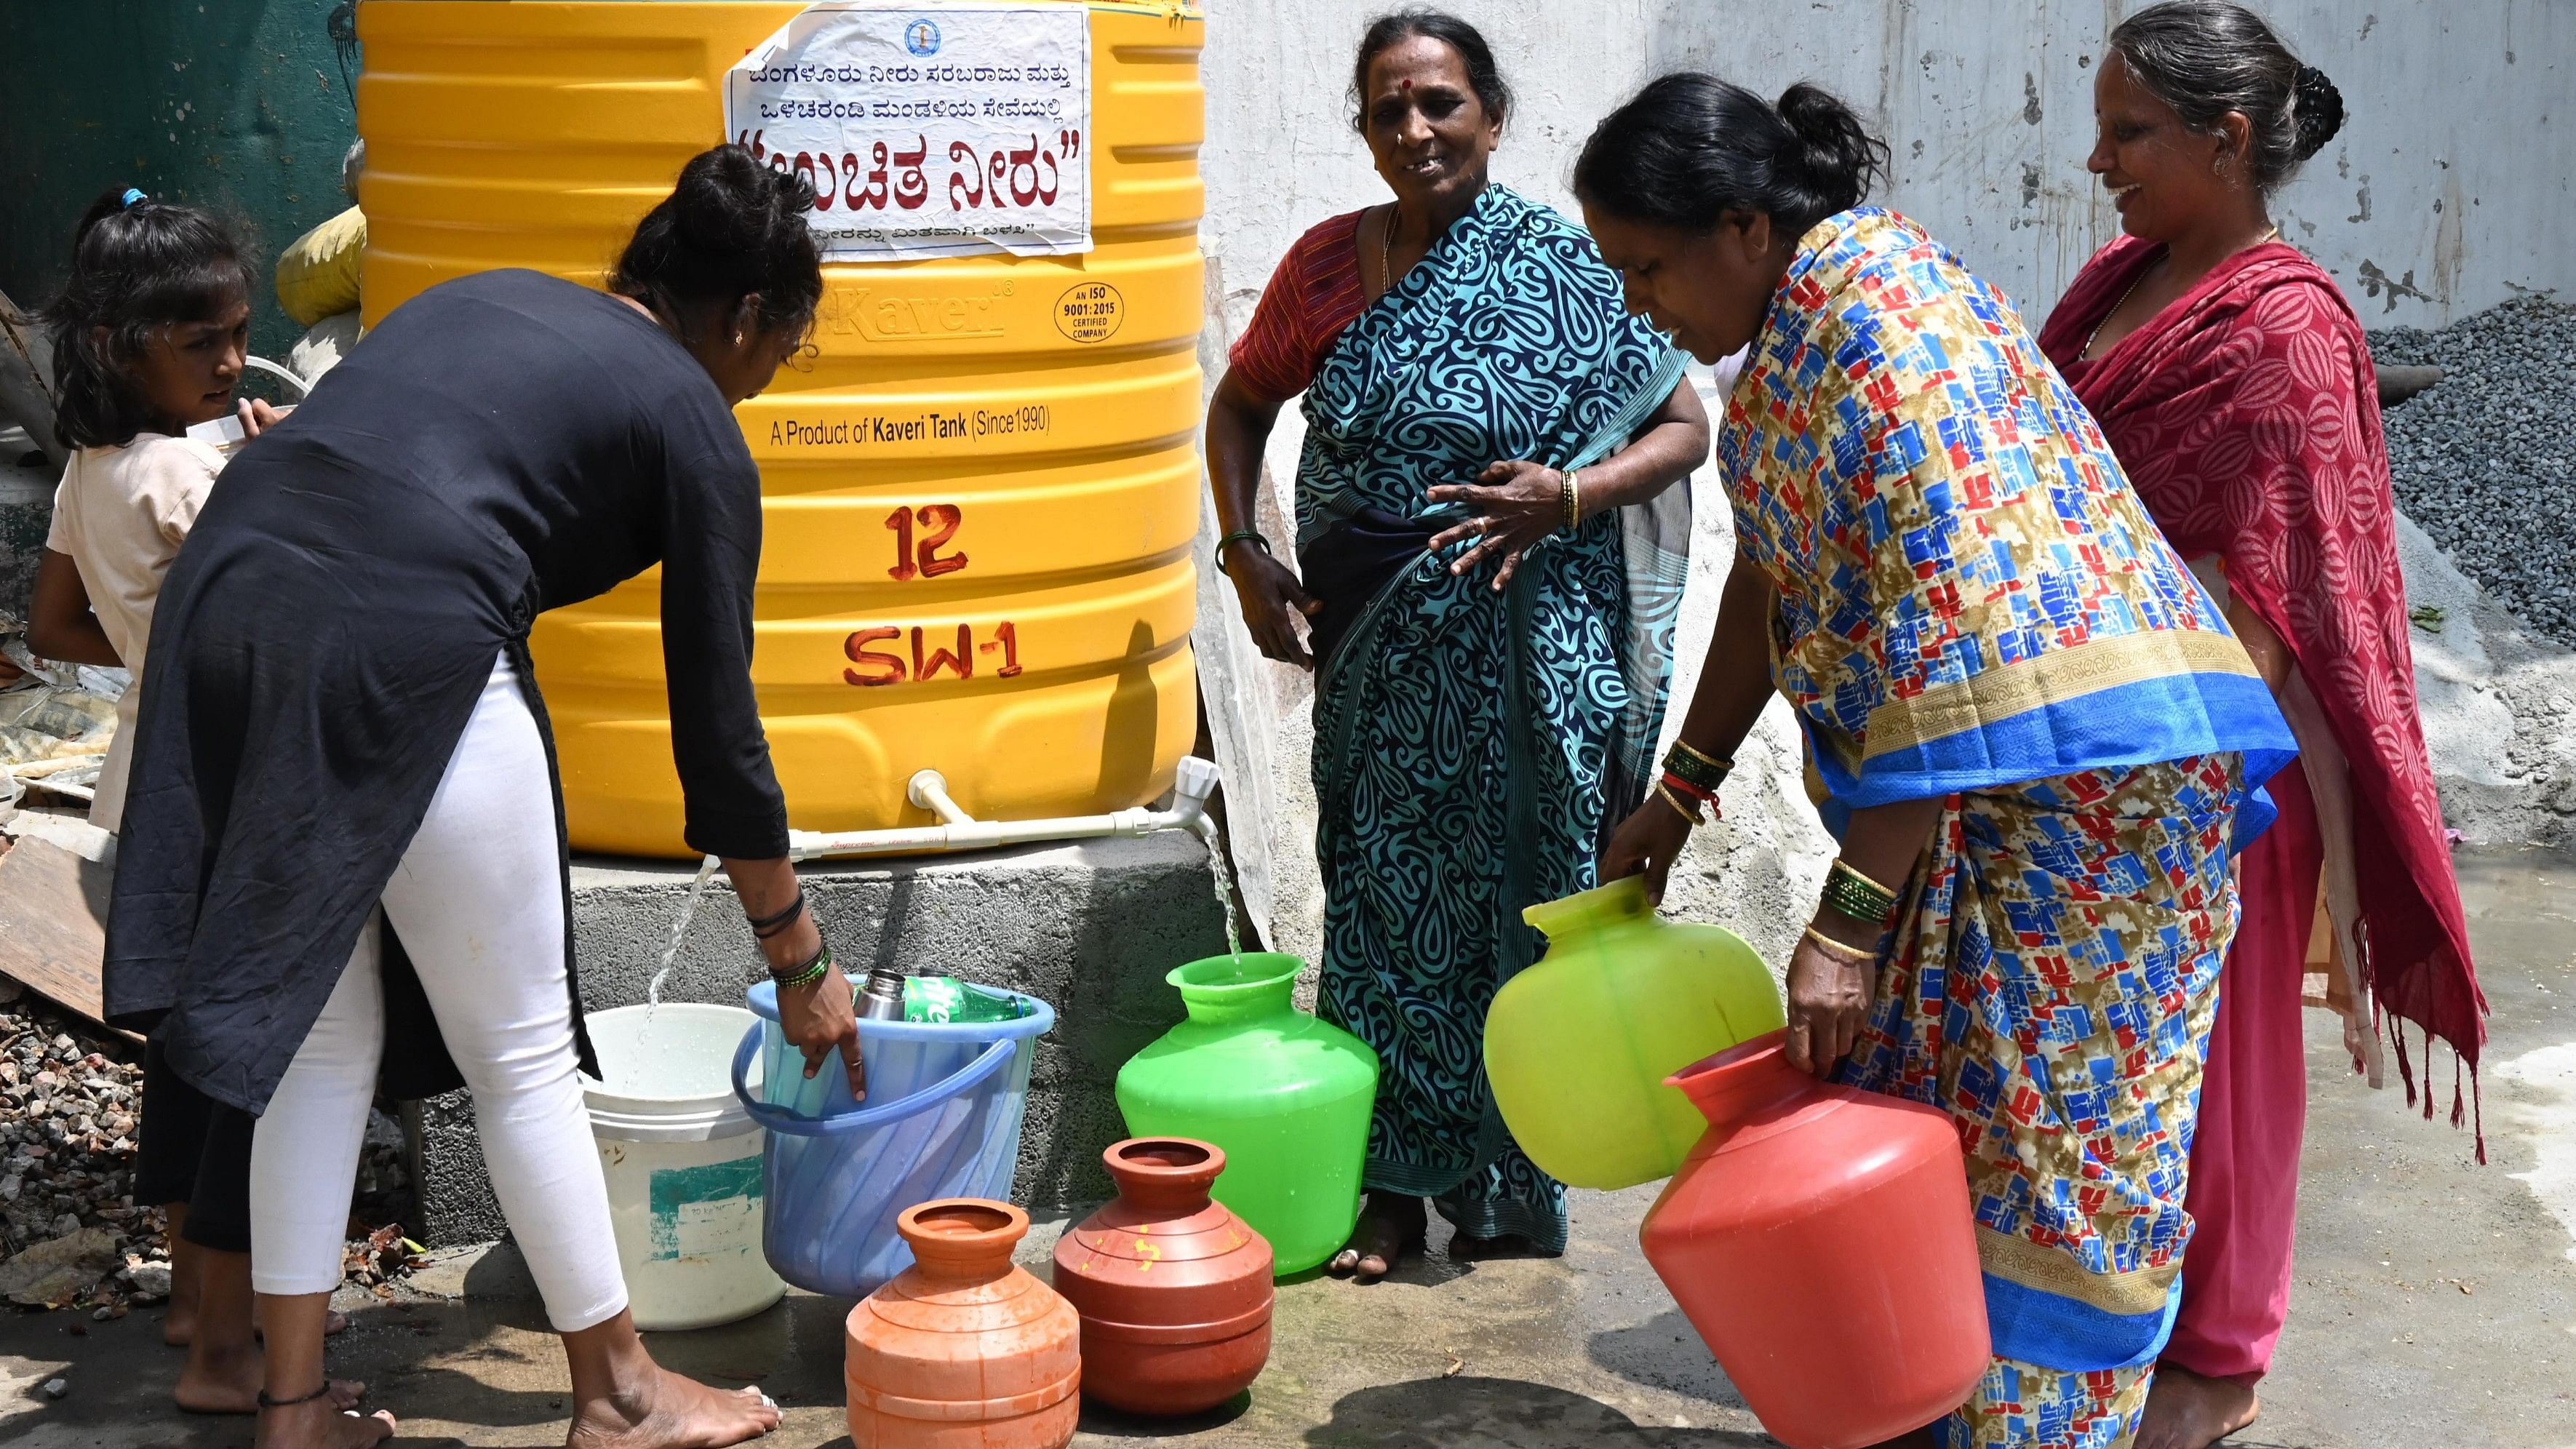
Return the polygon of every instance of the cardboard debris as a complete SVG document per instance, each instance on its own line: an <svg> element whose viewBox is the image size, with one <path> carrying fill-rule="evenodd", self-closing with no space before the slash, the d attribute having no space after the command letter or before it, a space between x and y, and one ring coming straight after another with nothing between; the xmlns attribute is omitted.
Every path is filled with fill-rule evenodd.
<svg viewBox="0 0 2576 1449"><path fill-rule="evenodd" d="M103 1022L102 973L105 919L113 877L111 868L42 839L21 836L0 859L0 973L93 1021Z"/></svg>

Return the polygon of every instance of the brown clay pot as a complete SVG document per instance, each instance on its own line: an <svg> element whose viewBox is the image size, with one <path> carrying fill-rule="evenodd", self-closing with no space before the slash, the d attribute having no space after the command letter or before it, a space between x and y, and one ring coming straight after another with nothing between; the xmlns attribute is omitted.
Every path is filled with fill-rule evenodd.
<svg viewBox="0 0 2576 1449"><path fill-rule="evenodd" d="M1054 1251L1054 1284L1080 1313L1085 1395L1105 1405L1143 1415L1183 1415L1215 1407L1247 1387L1263 1368L1270 1345L1273 1298L1271 1246L1209 1193L1226 1162L1221 1148L1188 1138L1139 1138L1116 1143L1103 1154L1120 1196L1061 1237Z"/></svg>
<svg viewBox="0 0 2576 1449"><path fill-rule="evenodd" d="M1007 1203L960 1197L924 1203L900 1213L896 1228L915 1255L915 1265L861 1301L846 1319L847 1417L854 1449L1063 1449L1075 1432L1082 1375L1079 1320L1065 1299L1012 1262L1012 1251L1029 1228L1026 1212Z"/></svg>

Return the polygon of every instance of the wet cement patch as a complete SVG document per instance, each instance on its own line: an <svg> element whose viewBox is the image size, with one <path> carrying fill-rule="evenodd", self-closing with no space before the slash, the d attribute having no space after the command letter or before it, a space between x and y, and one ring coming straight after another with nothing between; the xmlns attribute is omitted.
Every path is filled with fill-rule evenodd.
<svg viewBox="0 0 2576 1449"><path fill-rule="evenodd" d="M2494 1019L2484 1088L2491 1166L2474 1165L2470 1135L2407 1110L2396 1088L2374 1094L2347 1073L2334 1019L2319 1011L2309 1021L2310 1110L2297 1281L2261 1423L2231 1443L2280 1449L2371 1449L2390 1444L2576 1449L2576 1226L2567 1161L2576 1107L2550 1070L2576 1042L2576 860L2535 853L2463 855L2463 881ZM1575 1239L1565 1259L1453 1260L1436 1225L1429 1252L1387 1282L1361 1287L1313 1276L1281 1286L1273 1360L1249 1394L1205 1417L1161 1424L1087 1412L1077 1444L1405 1449L1575 1449L1724 1449L1768 1443L1635 1251L1635 1231L1655 1192L1650 1188L1575 1195ZM369 1381L375 1402L404 1417L403 1445L533 1446L562 1443L568 1382L523 1267L509 1249L446 1254L389 1303L344 1293L356 1325L334 1346L333 1371ZM0 1318L0 1441L42 1449L214 1448L249 1444L248 1421L187 1419L166 1408L179 1357L159 1344L157 1314L147 1310L105 1325L45 1313ZM787 1409L781 1449L847 1449L840 1378L842 1302L794 1293L771 1312L723 1329L650 1336L664 1363L720 1384L758 1383ZM1021 1258L1041 1267L1062 1219L1037 1224ZM63 1401L44 1400L40 1384L58 1374L70 1385ZM2448 1114L2448 1060L2435 1070Z"/></svg>

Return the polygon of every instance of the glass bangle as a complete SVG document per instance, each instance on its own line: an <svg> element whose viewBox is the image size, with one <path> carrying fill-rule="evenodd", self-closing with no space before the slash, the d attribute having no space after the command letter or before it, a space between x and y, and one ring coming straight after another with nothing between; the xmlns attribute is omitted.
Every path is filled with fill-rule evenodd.
<svg viewBox="0 0 2576 1449"><path fill-rule="evenodd" d="M831 973L834 963L829 946L825 943L810 961L788 973L771 973L780 990L800 989L811 985Z"/></svg>
<svg viewBox="0 0 2576 1449"><path fill-rule="evenodd" d="M1696 748L1681 740L1676 739L1672 749L1722 771L1731 771L1736 763L1731 759L1720 759Z"/></svg>
<svg viewBox="0 0 2576 1449"><path fill-rule="evenodd" d="M1688 750L1678 744L1664 757L1663 767L1666 772L1713 793L1722 787L1728 775L1728 767L1711 763L1704 755Z"/></svg>
<svg viewBox="0 0 2576 1449"><path fill-rule="evenodd" d="M1838 861L1828 874L1822 892L1822 905L1848 918L1865 924L1884 925L1894 913L1898 902L1896 895Z"/></svg>

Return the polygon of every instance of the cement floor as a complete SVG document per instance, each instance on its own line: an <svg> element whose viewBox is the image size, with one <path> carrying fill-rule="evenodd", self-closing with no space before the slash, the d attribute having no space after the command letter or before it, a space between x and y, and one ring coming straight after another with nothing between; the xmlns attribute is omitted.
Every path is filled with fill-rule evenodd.
<svg viewBox="0 0 2576 1449"><path fill-rule="evenodd" d="M2524 852L2463 857L2463 878L2494 1017L2484 1087L2491 1167L2474 1166L2469 1135L2406 1111L2397 1091L2373 1095L2347 1075L2331 1017L2310 1013L2311 1104L2297 1285L2261 1422L2235 1443L2333 1449L2394 1445L2576 1447L2576 956L2576 860ZM1574 1247L1562 1261L1451 1262L1436 1232L1430 1256L1391 1282L1362 1289L1320 1278L1282 1286L1274 1358L1247 1400L1199 1421L1155 1426L1087 1414L1078 1445L1326 1446L1701 1449L1768 1444L1632 1247L1651 1189L1576 1197ZM566 1379L519 1263L505 1250L449 1257L392 1305L349 1294L356 1324L334 1352L334 1371L361 1377L406 1422L401 1444L500 1446L561 1443ZM151 1313L101 1325L41 1313L0 1319L0 1439L37 1449L247 1445L246 1421L185 1420L166 1407L178 1357L159 1346ZM654 1339L664 1362L721 1383L759 1382L789 1409L778 1446L842 1447L839 1302L799 1295L745 1325ZM1032 1237L1029 1260L1039 1261L1060 1220ZM68 1397L47 1403L38 1386L59 1374Z"/></svg>

